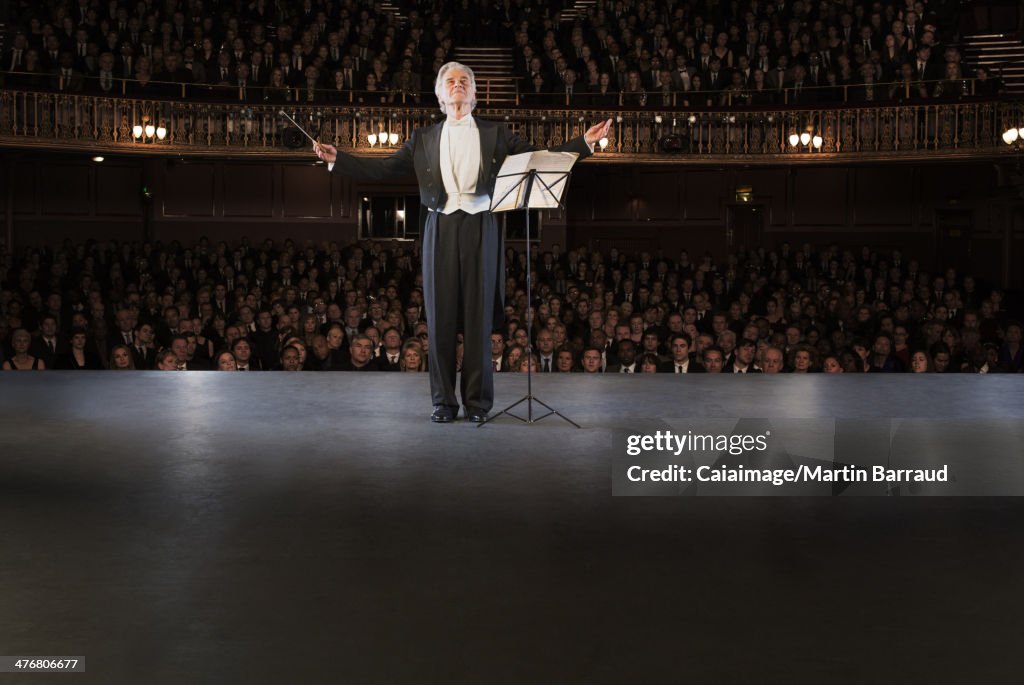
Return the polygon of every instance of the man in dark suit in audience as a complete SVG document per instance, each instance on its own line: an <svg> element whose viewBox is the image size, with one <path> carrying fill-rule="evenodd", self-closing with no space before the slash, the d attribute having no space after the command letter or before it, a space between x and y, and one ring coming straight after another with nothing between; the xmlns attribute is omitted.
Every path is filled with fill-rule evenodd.
<svg viewBox="0 0 1024 685"><path fill-rule="evenodd" d="M41 317L39 336L34 338L29 350L30 355L43 359L48 369L55 368L56 359L70 352L70 344L59 334L56 317L51 314L45 314Z"/></svg>
<svg viewBox="0 0 1024 685"><path fill-rule="evenodd" d="M153 326L147 322L141 322L134 327L133 334L133 343L131 347L135 368L141 370L148 370L153 368L155 363L156 349L154 348L155 334Z"/></svg>
<svg viewBox="0 0 1024 685"><path fill-rule="evenodd" d="M687 333L679 333L670 337L669 344L670 360L659 365L658 373L675 373L679 374L690 373L703 373L705 370L702 365L694 360L690 353L692 346L692 339Z"/></svg>
<svg viewBox="0 0 1024 685"><path fill-rule="evenodd" d="M734 350L734 354L732 360L727 363L723 369L723 373L762 373L762 370L754 364L754 360L756 353L757 345L756 341L748 339L742 339Z"/></svg>
<svg viewBox="0 0 1024 685"><path fill-rule="evenodd" d="M382 347L376 361L377 369L381 371L401 371L400 366L402 350L402 338L400 332L394 328L390 328L382 334Z"/></svg>

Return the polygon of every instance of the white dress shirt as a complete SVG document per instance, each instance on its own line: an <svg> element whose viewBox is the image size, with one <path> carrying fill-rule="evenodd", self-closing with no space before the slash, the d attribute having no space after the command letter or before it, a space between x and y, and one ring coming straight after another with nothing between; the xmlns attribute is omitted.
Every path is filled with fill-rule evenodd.
<svg viewBox="0 0 1024 685"><path fill-rule="evenodd" d="M446 205L441 209L441 213L448 214L461 210L469 214L475 214L488 209L490 205L490 196L486 193L476 193L476 187L481 168L481 155L479 130L472 116L467 115L460 119L448 116L442 127L440 145L440 169L447 197Z"/></svg>

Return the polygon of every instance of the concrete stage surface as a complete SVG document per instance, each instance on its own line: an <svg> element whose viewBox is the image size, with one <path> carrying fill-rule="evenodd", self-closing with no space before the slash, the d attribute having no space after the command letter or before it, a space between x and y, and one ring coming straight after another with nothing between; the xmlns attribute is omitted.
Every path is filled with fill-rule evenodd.
<svg viewBox="0 0 1024 685"><path fill-rule="evenodd" d="M0 674L0 683L349 683L1008 682L1019 680L1020 636L1024 627L1024 505L1019 498L612 498L609 457L612 432L655 417L1021 417L1024 412L1024 376L784 377L546 377L536 381L534 393L585 426L579 431L553 417L531 427L505 418L489 426L431 424L426 374L275 374L50 372L0 376L0 655L84 655L86 674ZM525 393L525 376L499 375L496 406L503 407Z"/></svg>

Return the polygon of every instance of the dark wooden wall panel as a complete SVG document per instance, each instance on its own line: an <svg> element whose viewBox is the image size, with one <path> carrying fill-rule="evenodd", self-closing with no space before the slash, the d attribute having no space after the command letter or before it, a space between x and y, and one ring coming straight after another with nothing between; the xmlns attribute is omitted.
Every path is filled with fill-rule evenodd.
<svg viewBox="0 0 1024 685"><path fill-rule="evenodd" d="M634 191L632 170L628 167L616 168L599 168L580 168L575 174L570 186L567 202L568 220L598 223L613 223L620 224L634 219L633 196Z"/></svg>
<svg viewBox="0 0 1024 685"><path fill-rule="evenodd" d="M215 167L213 163L201 162L186 162L170 160L164 166L164 182L162 192L161 215L165 217L211 217L215 215L215 185L214 181Z"/></svg>
<svg viewBox="0 0 1024 685"><path fill-rule="evenodd" d="M310 164L306 165L286 165L281 167L281 188L282 216L290 218L329 218L333 216L333 207L332 194L333 178L322 165Z"/></svg>
<svg viewBox="0 0 1024 685"><path fill-rule="evenodd" d="M201 236L206 236L213 242L224 240L230 243L237 241L246 235L255 245L270 237L277 241L287 238L293 239L298 246L309 240L318 243L324 241L336 241L343 244L354 242L357 238L357 227L353 224L337 222L287 221L260 222L207 220L200 221L186 219L153 222L153 238L165 241L177 239L185 243L197 241Z"/></svg>
<svg viewBox="0 0 1024 685"><path fill-rule="evenodd" d="M849 217L847 175L848 169L827 167L817 168L802 167L793 170L791 175L792 213L794 226L833 227L847 225Z"/></svg>
<svg viewBox="0 0 1024 685"><path fill-rule="evenodd" d="M684 180L681 172L655 170L638 170L635 176L637 202L636 210L639 221L667 223L677 225L683 221L684 216L678 184Z"/></svg>
<svg viewBox="0 0 1024 685"><path fill-rule="evenodd" d="M143 211L141 195L142 182L139 175L139 166L135 164L104 163L95 166L96 190L95 213L99 216L141 216Z"/></svg>
<svg viewBox="0 0 1024 685"><path fill-rule="evenodd" d="M274 166L267 164L226 164L220 167L222 199L221 204L223 217L249 217L272 218L274 207Z"/></svg>
<svg viewBox="0 0 1024 685"><path fill-rule="evenodd" d="M130 220L92 217L67 219L53 218L15 217L14 228L17 246L56 246L68 237L77 242L83 242L89 238L100 238L108 240L131 241L140 240L142 235L142 218Z"/></svg>
<svg viewBox="0 0 1024 685"><path fill-rule="evenodd" d="M912 169L898 167L864 167L851 170L853 193L852 208L852 219L857 226L909 226L914 224L918 217L917 203L907 201L915 196L916 175Z"/></svg>
<svg viewBox="0 0 1024 685"><path fill-rule="evenodd" d="M37 210L36 188L37 164L31 162L23 163L18 162L15 166L16 170L11 179L13 198L13 209L16 214L35 214Z"/></svg>
<svg viewBox="0 0 1024 685"><path fill-rule="evenodd" d="M685 222L724 222L724 215L725 195L735 189L727 188L730 175L721 170L688 170L681 178L682 187L684 218Z"/></svg>
<svg viewBox="0 0 1024 685"><path fill-rule="evenodd" d="M631 253L648 250L653 255L676 259L681 249L686 249L693 257L708 251L717 255L724 245L724 231L716 228L695 228L691 229L667 228L663 226L636 226L624 225L615 227L611 226L601 226L589 229L583 234L578 232L576 239L569 239L569 248L586 243L593 249L604 251L614 248Z"/></svg>
<svg viewBox="0 0 1024 685"><path fill-rule="evenodd" d="M81 162L66 161L58 163L47 164L39 166L39 189L46 198L39 198L43 205L39 208L43 214L78 216L89 216L93 209L91 200L92 184L90 162Z"/></svg>
<svg viewBox="0 0 1024 685"><path fill-rule="evenodd" d="M976 270L1001 273L1005 252L1002 222L991 217L1001 191L992 163L886 164L849 166L722 168L605 166L584 163L576 168L564 216L547 216L544 244L556 241L568 247L586 244L602 249L645 250L675 257L683 247L695 255L708 251L720 259L725 251L725 228L737 185L753 186L753 204L764 208L763 245L774 248L785 239L795 244L832 242L883 249L902 247L920 257L926 268L931 268L939 243L933 222L938 209L961 208L975 213L970 263ZM15 245L58 243L63 239L106 238L137 240L143 238L144 212L151 212L150 229L153 238L192 241L204 234L214 240L234 241L244 235L257 242L264 238L350 242L357 238L355 207L361 195L377 192L417 192L413 178L384 183L362 183L329 174L323 166L301 162L197 161L138 157L112 158L98 166L77 155L12 152L5 182L14 212ZM142 205L140 191L146 181L154 193L152 206Z"/></svg>

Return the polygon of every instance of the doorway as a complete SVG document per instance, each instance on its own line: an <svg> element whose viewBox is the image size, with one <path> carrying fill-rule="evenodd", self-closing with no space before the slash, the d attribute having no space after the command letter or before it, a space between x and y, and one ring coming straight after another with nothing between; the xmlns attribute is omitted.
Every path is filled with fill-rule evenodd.
<svg viewBox="0 0 1024 685"><path fill-rule="evenodd" d="M739 248L753 249L759 246L762 240L764 217L764 205L744 203L729 205L725 239L727 254L734 254Z"/></svg>

